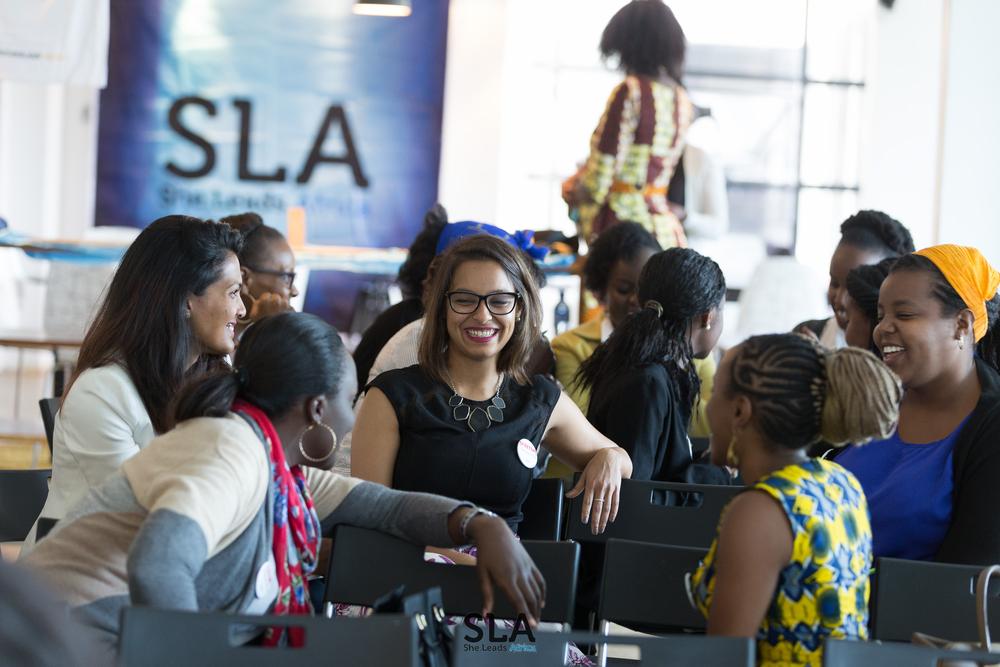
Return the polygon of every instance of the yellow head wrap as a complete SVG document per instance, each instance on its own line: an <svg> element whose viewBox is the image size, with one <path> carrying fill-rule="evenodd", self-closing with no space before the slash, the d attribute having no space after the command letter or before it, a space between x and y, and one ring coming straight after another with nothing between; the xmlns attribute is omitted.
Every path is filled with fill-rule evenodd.
<svg viewBox="0 0 1000 667"><path fill-rule="evenodd" d="M980 341L987 333L988 323L985 303L994 297L1000 284L1000 273L992 267L980 251L971 247L945 244L926 248L915 253L928 259L939 269L951 286L972 312L974 316L974 333L976 342Z"/></svg>

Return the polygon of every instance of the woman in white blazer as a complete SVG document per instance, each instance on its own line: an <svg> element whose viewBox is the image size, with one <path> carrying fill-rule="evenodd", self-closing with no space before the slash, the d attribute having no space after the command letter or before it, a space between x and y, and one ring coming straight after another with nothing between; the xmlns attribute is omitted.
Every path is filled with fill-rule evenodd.
<svg viewBox="0 0 1000 667"><path fill-rule="evenodd" d="M237 257L242 243L240 234L227 225L185 216L168 216L151 223L129 247L109 287L107 295L83 341L75 374L56 416L53 437L53 467L49 495L39 517L60 520L77 501L158 435L172 428L171 403L183 382L225 361L225 355L233 353L236 323L246 312L240 295L241 275ZM23 551L30 551L36 531L33 527Z"/></svg>

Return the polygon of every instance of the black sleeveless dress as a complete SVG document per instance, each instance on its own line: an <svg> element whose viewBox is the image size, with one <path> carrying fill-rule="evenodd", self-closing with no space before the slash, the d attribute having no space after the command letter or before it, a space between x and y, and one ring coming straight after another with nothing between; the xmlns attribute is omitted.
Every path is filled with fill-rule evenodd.
<svg viewBox="0 0 1000 667"><path fill-rule="evenodd" d="M505 379L500 394L505 403L502 422L493 422L490 427L478 432L471 431L466 422L455 421L448 399L454 394L446 384L431 380L419 365L381 373L370 385L381 390L393 405L399 425L400 442L391 487L401 490L432 493L472 502L496 513L507 521L515 532L522 518L521 507L530 489L533 469L523 466L517 454L517 443L525 438L537 448L560 395L559 387L551 380L541 375L533 376L531 385L520 385L511 378ZM490 401L464 401L467 405L486 408Z"/></svg>

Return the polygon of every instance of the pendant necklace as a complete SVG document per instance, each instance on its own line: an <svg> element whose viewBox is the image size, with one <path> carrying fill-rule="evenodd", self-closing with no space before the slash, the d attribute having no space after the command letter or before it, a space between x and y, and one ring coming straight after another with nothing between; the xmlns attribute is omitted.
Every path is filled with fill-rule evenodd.
<svg viewBox="0 0 1000 667"><path fill-rule="evenodd" d="M504 422L503 410L506 406L505 401L499 396L505 376L501 373L498 380L496 391L486 408L465 404L465 399L459 394L449 379L448 385L454 394L448 399L448 405L453 408L453 417L457 422L465 421L472 432L482 431L490 427L493 422Z"/></svg>

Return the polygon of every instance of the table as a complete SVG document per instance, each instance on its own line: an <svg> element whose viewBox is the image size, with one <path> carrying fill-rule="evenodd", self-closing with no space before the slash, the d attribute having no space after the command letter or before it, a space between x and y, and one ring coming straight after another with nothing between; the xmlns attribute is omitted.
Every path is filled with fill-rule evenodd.
<svg viewBox="0 0 1000 667"><path fill-rule="evenodd" d="M64 387L65 377L64 371L59 364L59 349L64 348L73 348L78 349L82 344L82 336L61 332L50 332L38 329L0 329L0 346L18 348L18 359L15 383L14 413L15 417L19 416L21 385L21 378L23 362L22 350L27 349L37 349L50 350L53 354L55 364L53 392L56 397L61 396Z"/></svg>

